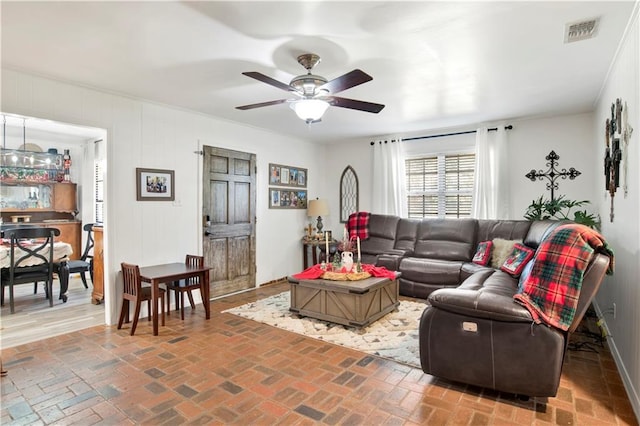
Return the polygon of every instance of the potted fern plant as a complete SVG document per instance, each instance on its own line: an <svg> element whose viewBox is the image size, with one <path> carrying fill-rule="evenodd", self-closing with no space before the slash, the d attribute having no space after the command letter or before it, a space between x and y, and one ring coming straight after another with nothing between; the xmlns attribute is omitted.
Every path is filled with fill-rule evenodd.
<svg viewBox="0 0 640 426"><path fill-rule="evenodd" d="M566 199L563 195L555 199L545 199L541 196L529 205L525 213L524 218L531 221L536 220L554 219L557 220L568 220L588 226L599 231L601 222L599 217L580 208L591 203L587 200L578 201Z"/></svg>

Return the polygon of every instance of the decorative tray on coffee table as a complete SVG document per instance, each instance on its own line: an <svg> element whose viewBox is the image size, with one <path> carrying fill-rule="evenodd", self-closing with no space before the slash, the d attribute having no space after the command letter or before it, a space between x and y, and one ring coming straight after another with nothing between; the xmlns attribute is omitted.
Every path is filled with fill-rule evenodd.
<svg viewBox="0 0 640 426"><path fill-rule="evenodd" d="M361 272L351 272L345 273L347 272L333 271L326 271L322 274L321 278L326 280L339 281L356 281L365 279L371 277L371 273L363 271Z"/></svg>

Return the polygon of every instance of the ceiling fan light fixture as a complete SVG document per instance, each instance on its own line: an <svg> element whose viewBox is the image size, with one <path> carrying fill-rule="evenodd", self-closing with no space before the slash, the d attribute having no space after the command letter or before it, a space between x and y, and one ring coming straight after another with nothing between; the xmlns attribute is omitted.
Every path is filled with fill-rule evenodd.
<svg viewBox="0 0 640 426"><path fill-rule="evenodd" d="M306 122L311 122L319 120L323 115L329 106L329 103L323 100L315 99L304 99L293 102L290 107L293 109L298 117Z"/></svg>

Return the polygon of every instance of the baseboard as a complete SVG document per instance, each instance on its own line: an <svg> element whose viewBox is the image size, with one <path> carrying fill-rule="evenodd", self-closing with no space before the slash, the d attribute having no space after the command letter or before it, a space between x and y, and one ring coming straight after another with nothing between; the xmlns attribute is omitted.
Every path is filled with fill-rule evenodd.
<svg viewBox="0 0 640 426"><path fill-rule="evenodd" d="M279 278L260 284L259 287L262 287L275 284L279 284L287 281L287 277L281 277L283 278Z"/></svg>
<svg viewBox="0 0 640 426"><path fill-rule="evenodd" d="M628 372L623 362L615 342L615 336L613 336L609 329L605 318L597 302L594 299L593 305L597 315L601 322L600 325L603 329L607 338L607 342L613 358L615 362L622 380L634 412L639 422L640 422L640 397L637 390L634 387Z"/></svg>

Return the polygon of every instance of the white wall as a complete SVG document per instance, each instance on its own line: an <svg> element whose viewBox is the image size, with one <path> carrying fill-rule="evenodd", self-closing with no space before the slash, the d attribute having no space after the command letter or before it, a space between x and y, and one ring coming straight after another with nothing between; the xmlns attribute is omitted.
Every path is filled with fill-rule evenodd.
<svg viewBox="0 0 640 426"><path fill-rule="evenodd" d="M626 197L621 186L614 196L614 210L615 216L612 223L609 218L610 198L604 190L604 173L598 173L596 185L598 189L599 211L603 218L602 232L614 250L616 258L615 275L607 277L597 296L597 308L601 313L616 304L616 316L605 314L605 322L610 334L609 343L617 365L634 408L636 416L640 419L640 234L639 226L640 208L640 177L638 171L640 163L640 25L638 16L640 3L636 3L634 18L622 43L598 102L592 126L593 137L591 143L591 149L596 152L596 159L593 166L602 172L605 146L604 139L605 120L610 116L610 106L618 97L627 103L630 123L634 130L628 147L628 174L629 191Z"/></svg>
<svg viewBox="0 0 640 426"><path fill-rule="evenodd" d="M573 167L583 173L574 180L558 179L559 189L555 191L556 196L563 195L570 199L583 200L590 200L592 205L587 207L588 212L596 213L596 198L600 193L594 189L596 178L601 172L600 168L594 168L595 152L589 148L593 138L592 131L593 114L589 113L584 114L515 120L488 126L493 127L506 124L512 124L514 129L508 130L509 168L511 198L510 219L522 219L528 205L535 199L543 195L547 198L551 195L546 189L545 181L532 182L524 176L532 169L547 171L545 158L552 149L560 156L556 170ZM351 164L358 176L360 185L360 210L367 211L371 208L372 185L372 149L369 141L355 140L332 146L328 151L329 201L332 212L328 229L336 228L339 203L339 178L346 165ZM475 134L469 134L404 142L407 157L429 151L441 153L472 151L475 143ZM436 132L426 131L420 135L409 135L405 137L441 134L474 129L470 126L463 129L444 129Z"/></svg>
<svg viewBox="0 0 640 426"><path fill-rule="evenodd" d="M575 179L557 179L558 187L555 191L555 196L564 195L567 199L580 200L589 200L591 204L585 207L590 212L596 213L596 199L599 194L595 189L596 178L603 171L599 168L594 168L595 152L589 149L592 138L592 124L593 117L591 113L510 121L514 128L508 132L509 142L509 161L511 181L511 199L510 218L522 219L527 206L535 199L542 195L546 198L550 198L550 191L546 190L547 179L531 181L524 176L533 169L545 172L549 169L545 158L553 149L560 158L555 169L561 171L573 167L582 173Z"/></svg>
<svg viewBox="0 0 640 426"><path fill-rule="evenodd" d="M268 166L270 162L308 168L308 193L310 197L321 196L324 186L320 164L324 164L324 150L307 142L251 128L190 112L47 79L12 70L2 70L2 108L4 112L106 129L107 177L106 183L107 205L105 224L107 322L113 324L120 307L110 302L116 300L115 281L120 262L125 261L144 265L183 260L185 253L197 253L202 251L201 186L201 157L193 153L205 145L209 145L253 153L257 155L257 210L256 244L257 284L287 276L301 267L301 249L300 242L307 219L305 210L284 210L268 209ZM136 202L135 167L175 169L176 202Z"/></svg>

